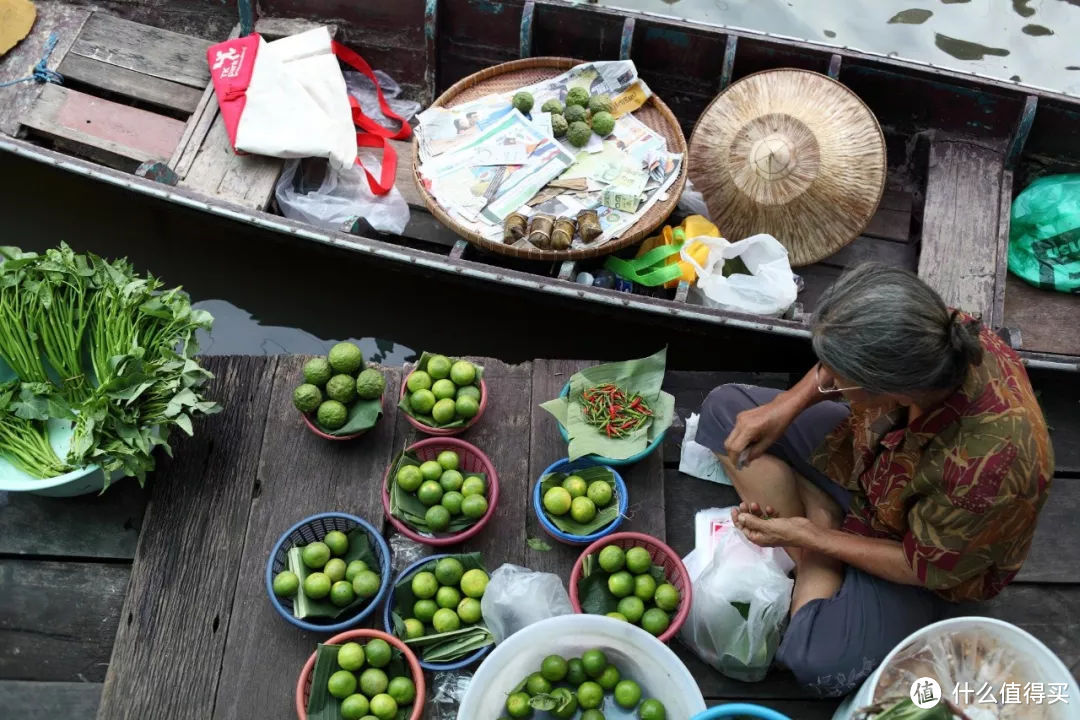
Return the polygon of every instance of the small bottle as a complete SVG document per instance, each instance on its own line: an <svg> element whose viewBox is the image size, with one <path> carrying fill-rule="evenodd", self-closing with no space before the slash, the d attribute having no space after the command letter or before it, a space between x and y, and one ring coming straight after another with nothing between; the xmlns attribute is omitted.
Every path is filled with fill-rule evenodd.
<svg viewBox="0 0 1080 720"><path fill-rule="evenodd" d="M575 279L576 283L588 286L594 285L595 281L595 277L590 273L586 271L583 271L578 273Z"/></svg>
<svg viewBox="0 0 1080 720"><path fill-rule="evenodd" d="M594 287L609 289L614 288L616 283L616 276L611 271L601 268L595 274L593 284Z"/></svg>

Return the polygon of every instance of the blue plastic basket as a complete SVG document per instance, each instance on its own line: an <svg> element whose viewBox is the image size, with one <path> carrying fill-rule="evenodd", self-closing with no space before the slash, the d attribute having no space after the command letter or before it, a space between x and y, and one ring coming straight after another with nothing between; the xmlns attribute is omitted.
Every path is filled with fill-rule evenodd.
<svg viewBox="0 0 1080 720"><path fill-rule="evenodd" d="M416 655L421 667L428 671L436 672L443 671L454 671L462 669L474 663L491 651L493 645L488 645L478 650L472 654L455 662L439 663L425 662L417 650ZM408 566L394 579L392 586L395 587L404 580L419 571L422 566L452 555L453 554L437 554L422 558ZM384 623L385 631L391 635L395 635L392 614L394 599L392 593L387 600L384 610Z"/></svg>
<svg viewBox="0 0 1080 720"><path fill-rule="evenodd" d="M372 525L360 517L344 513L321 513L304 519L290 528L281 536L271 552L266 568L265 580L267 593L273 606L280 616L292 624L305 630L328 633L336 633L353 627L361 623L385 598L390 586L390 552L386 542ZM379 593L354 615L340 621L321 620L317 617L306 621L293 616L291 599L278 597L273 591L273 579L276 574L287 568L287 552L296 545L304 545L319 540L332 530L338 530L347 533L358 526L365 529L378 562L381 581Z"/></svg>
<svg viewBox="0 0 1080 720"><path fill-rule="evenodd" d="M574 545L587 545L616 531L622 524L628 510L628 490L622 476L612 466L596 461L592 455L572 461L566 458L557 461L546 468L533 485L533 506L535 514L546 532L559 541ZM604 464L613 474L618 505L618 515L612 523L598 531L586 536L571 535L558 529L547 516L544 511L541 492L541 480L549 474L556 472L570 473L576 470Z"/></svg>
<svg viewBox="0 0 1080 720"><path fill-rule="evenodd" d="M590 459L592 463L620 467L633 464L643 459L656 450L662 443L667 431L667 427L642 451L625 459L616 459L590 454L580 459ZM568 444L570 440L568 431L562 424L557 422L558 430L563 440ZM568 397L571 383L567 382L560 392L560 397Z"/></svg>
<svg viewBox="0 0 1080 720"><path fill-rule="evenodd" d="M789 717L771 709L756 705L741 703L736 704L728 704L711 708L694 716L691 720L716 720L722 718L755 718L761 720L791 720Z"/></svg>

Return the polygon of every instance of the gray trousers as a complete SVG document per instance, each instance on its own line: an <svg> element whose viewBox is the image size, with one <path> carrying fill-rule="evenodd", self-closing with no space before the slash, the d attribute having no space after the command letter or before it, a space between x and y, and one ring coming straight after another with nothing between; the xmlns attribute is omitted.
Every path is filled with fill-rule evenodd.
<svg viewBox="0 0 1080 720"><path fill-rule="evenodd" d="M792 617L776 655L776 662L790 670L801 685L822 697L841 696L855 689L897 644L913 632L948 616L950 604L924 588L893 583L849 566L840 589L833 597L809 601ZM810 455L849 413L847 406L836 402L820 402L801 414L768 453L785 461L797 472L825 491L846 511L850 504L851 492L831 481L809 463ZM767 403L778 394L779 390L743 385L724 385L713 390L702 405L696 441L716 452L723 452L725 440L733 428L739 412Z"/></svg>

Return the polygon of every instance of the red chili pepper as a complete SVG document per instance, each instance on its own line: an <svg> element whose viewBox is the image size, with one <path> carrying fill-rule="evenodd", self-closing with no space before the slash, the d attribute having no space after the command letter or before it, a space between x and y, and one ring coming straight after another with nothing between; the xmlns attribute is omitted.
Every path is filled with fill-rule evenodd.
<svg viewBox="0 0 1080 720"><path fill-rule="evenodd" d="M612 437L612 426L609 422L606 426L605 430L608 437Z"/></svg>

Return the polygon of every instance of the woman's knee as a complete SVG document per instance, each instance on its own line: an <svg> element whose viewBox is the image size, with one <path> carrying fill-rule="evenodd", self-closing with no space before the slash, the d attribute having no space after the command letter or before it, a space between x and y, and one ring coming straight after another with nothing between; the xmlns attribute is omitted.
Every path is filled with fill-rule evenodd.
<svg viewBox="0 0 1080 720"><path fill-rule="evenodd" d="M819 633L816 637L812 635L797 644L783 643L777 658L794 676L797 684L819 697L840 697L854 691L863 680L871 674L881 659L837 642L834 634Z"/></svg>
<svg viewBox="0 0 1080 720"><path fill-rule="evenodd" d="M715 388L706 396L701 409L698 432L699 438L703 438L711 444L702 443L715 452L722 452L723 443L734 427L736 418L740 412L756 405L739 386L734 384L725 384Z"/></svg>

